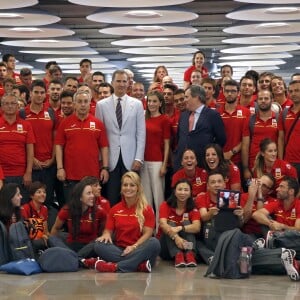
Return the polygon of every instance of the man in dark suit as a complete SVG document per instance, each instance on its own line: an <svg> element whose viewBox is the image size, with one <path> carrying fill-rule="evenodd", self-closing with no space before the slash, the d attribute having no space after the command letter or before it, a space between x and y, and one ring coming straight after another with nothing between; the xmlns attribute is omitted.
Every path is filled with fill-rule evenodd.
<svg viewBox="0 0 300 300"><path fill-rule="evenodd" d="M225 128L222 120L218 112L209 108L205 105L206 99L205 91L201 86L191 85L185 92L185 96L187 103L187 111L181 113L178 126L177 138L178 142L176 150L174 152L174 171L177 171L181 166L182 155L185 149L192 149L196 153L199 166L203 166L204 154L204 149L207 144L212 143L216 143L223 147L226 141Z"/></svg>

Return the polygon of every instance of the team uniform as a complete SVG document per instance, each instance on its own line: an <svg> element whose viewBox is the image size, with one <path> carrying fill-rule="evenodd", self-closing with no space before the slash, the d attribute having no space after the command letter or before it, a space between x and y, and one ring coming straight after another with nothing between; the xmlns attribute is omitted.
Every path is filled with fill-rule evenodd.
<svg viewBox="0 0 300 300"><path fill-rule="evenodd" d="M80 221L80 225L78 235L74 238L72 231L73 225L68 206L64 206L58 213L57 217L62 221L67 223L69 230L67 240L68 243L79 242L77 243L87 244L95 240L99 236L100 232L99 232L103 225L106 219L106 213L102 208L96 207L95 216L94 221L92 218L92 213L93 207L89 207L87 211L82 214Z"/></svg>
<svg viewBox="0 0 300 300"><path fill-rule="evenodd" d="M263 235L261 228L261 224L257 223L253 218L250 218L247 223L244 224L242 228L242 231L247 234L254 235L257 237L262 237ZM241 207L245 207L249 197L249 194L247 193L243 193L241 196L241 201L240 203ZM269 196L268 195L265 199L264 205L265 205L272 202L277 201L276 199ZM252 211L252 215L257 209L257 202L255 199L253 202Z"/></svg>
<svg viewBox="0 0 300 300"><path fill-rule="evenodd" d="M262 140L267 137L274 141L277 144L279 130L276 118L276 115L273 111L271 116L268 120L264 121L265 120L260 119L259 114L256 115L255 123L251 132L250 125L250 118L246 121L246 125L243 131L243 137L250 137L249 154L249 167L250 171L253 168L255 159L257 154L260 150L259 145Z"/></svg>
<svg viewBox="0 0 300 300"><path fill-rule="evenodd" d="M289 176L294 178L297 179L297 174L296 170L291 164L286 161L280 159L276 159L272 167L271 173L274 177L276 181L275 184L274 191L276 190L282 180L284 176ZM266 167L264 167L263 173L268 173L266 169ZM256 172L254 169L254 175L255 179L257 177Z"/></svg>
<svg viewBox="0 0 300 300"><path fill-rule="evenodd" d="M189 212L184 211L181 215L177 214L176 209L176 208L171 207L166 201L161 204L159 211L159 218L167 219L167 223L173 227L177 226L181 226L186 224L188 223L190 224L194 222L192 221L200 221L200 214L199 209L195 208ZM162 234L162 230L160 227L157 234L157 238L160 238Z"/></svg>
<svg viewBox="0 0 300 300"><path fill-rule="evenodd" d="M192 186L192 195L194 199L199 193L203 193L206 192L207 176L207 172L206 170L196 166L195 173L193 177L188 177L183 168L179 170L174 174L172 178L172 182L171 186L174 187L177 181L184 178L189 180Z"/></svg>
<svg viewBox="0 0 300 300"><path fill-rule="evenodd" d="M16 121L13 124L9 124L4 118L0 118L0 165L2 166L4 175L6 177L22 177L25 173L27 161L26 152L26 144L35 144L35 139L32 127L29 122L17 117Z"/></svg>
<svg viewBox="0 0 300 300"><path fill-rule="evenodd" d="M29 218L39 218L43 220L44 222L48 220L48 209L45 205L41 205L40 209L38 212L32 200L31 201L25 204L21 207L21 214L22 216L25 220Z"/></svg>
<svg viewBox="0 0 300 300"><path fill-rule="evenodd" d="M250 114L254 114L255 112L255 105L257 97L256 95L252 95L250 102L247 106L244 106L242 107L246 107L248 110L249 108ZM242 106L240 102L240 96L238 96L238 104Z"/></svg>
<svg viewBox="0 0 300 300"><path fill-rule="evenodd" d="M82 121L74 114L62 121L57 131L55 140L55 144L63 146L64 167L66 174L66 178L70 180L76 180L78 181L85 176L94 176L99 178L100 170L99 153L99 149L103 147L108 147L108 141L103 123L90 114Z"/></svg>
<svg viewBox="0 0 300 300"><path fill-rule="evenodd" d="M264 208L268 211L270 215L274 215L274 219L278 222L292 227L295 225L296 220L300 218L300 201L299 199L295 199L293 203L289 209L285 210L283 205L283 201L277 200L269 203L264 206Z"/></svg>
<svg viewBox="0 0 300 300"><path fill-rule="evenodd" d="M189 67L184 73L184 81L192 83L191 82L191 78L192 72L196 70L196 67L193 65ZM206 67L202 66L201 73L202 78L207 78L208 76L208 69Z"/></svg>
<svg viewBox="0 0 300 300"><path fill-rule="evenodd" d="M92 98L90 104L90 109L89 113L94 116L95 116L95 114L97 102L94 98Z"/></svg>
<svg viewBox="0 0 300 300"><path fill-rule="evenodd" d="M107 199L102 196L98 196L100 197L96 197L95 201L96 205L101 207L105 212L107 214L108 214L111 207L110 208L110 203Z"/></svg>
<svg viewBox="0 0 300 300"><path fill-rule="evenodd" d="M226 137L226 142L223 148L223 152L227 152L231 150L236 146L241 143L243 134L243 130L247 123L246 124L247 119L250 115L250 111L246 108L239 105L237 105L235 111L229 114L225 109L225 107L220 108L218 110L223 121L225 127ZM235 164L240 163L241 159L241 154L240 152L232 156L231 161Z"/></svg>
<svg viewBox="0 0 300 300"><path fill-rule="evenodd" d="M291 133L288 142L285 140L285 144L284 159L289 162L299 164L300 162L300 149L299 145L300 135L300 124L299 120L298 120ZM285 120L283 120L282 113L281 114L279 120L279 129L280 131L284 131L285 137L286 140L288 134L290 131L292 125L296 118L299 117L297 114L292 111L292 107L291 106L288 110Z"/></svg>

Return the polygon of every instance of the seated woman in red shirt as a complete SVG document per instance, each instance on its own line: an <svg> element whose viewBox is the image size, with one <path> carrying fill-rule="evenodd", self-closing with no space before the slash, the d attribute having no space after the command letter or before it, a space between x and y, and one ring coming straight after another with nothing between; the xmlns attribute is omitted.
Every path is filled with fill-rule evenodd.
<svg viewBox="0 0 300 300"><path fill-rule="evenodd" d="M51 235L57 236L64 223L67 223L69 232L66 240L67 244L72 250L77 251L80 257L87 257L96 256L93 252L93 246L92 242L101 234L101 230L106 219L106 214L103 209L95 204L95 198L90 184L87 184L83 179L74 186L71 201L59 211L54 225L51 230Z"/></svg>
<svg viewBox="0 0 300 300"><path fill-rule="evenodd" d="M186 178L191 184L192 186L192 197L195 198L199 193L206 192L206 188L207 174L206 170L201 168L197 166L197 160L196 155L194 151L190 149L188 149L184 151L181 162L182 168L175 173L172 178L172 188L174 188L176 183L180 179Z"/></svg>
<svg viewBox="0 0 300 300"><path fill-rule="evenodd" d="M134 172L128 172L123 175L121 182L121 193L122 197L121 202L112 207L109 213L103 234L97 238L94 249L101 260L94 260L95 269L99 272L135 272L137 271L150 272L160 251L160 245L158 240L152 236L155 225L155 217L152 207L148 204L143 192L143 188L138 174Z"/></svg>
<svg viewBox="0 0 300 300"><path fill-rule="evenodd" d="M21 220L21 215L20 211L21 203L22 196L20 192L20 187L19 189L18 184L12 183L6 183L2 188L0 192L0 221L6 226L7 230L11 224L17 222Z"/></svg>
<svg viewBox="0 0 300 300"><path fill-rule="evenodd" d="M260 151L257 155L254 166L253 171L253 176L259 178L264 174L270 174L275 177L276 182L275 183L274 191L272 195L276 197L276 190L278 187L284 176L289 176L297 179L297 172L295 168L289 163L283 160L277 158L277 153L278 153L276 144L273 140L269 138L264 138L260 143L259 148L260 146Z"/></svg>
<svg viewBox="0 0 300 300"><path fill-rule="evenodd" d="M205 158L204 165L207 172L218 170L225 176L226 189L234 190L238 191L241 190L241 185L240 172L237 166L232 163L232 162L225 160L222 148L217 144L208 144L205 149Z"/></svg>
<svg viewBox="0 0 300 300"><path fill-rule="evenodd" d="M197 267L194 250L195 252L196 239L195 234L200 232L200 214L195 205L192 196L192 186L188 179L181 179L176 182L171 196L167 201L162 203L160 207L159 218L160 225L158 235L160 237L161 249L161 258L166 259L175 258L175 267Z"/></svg>

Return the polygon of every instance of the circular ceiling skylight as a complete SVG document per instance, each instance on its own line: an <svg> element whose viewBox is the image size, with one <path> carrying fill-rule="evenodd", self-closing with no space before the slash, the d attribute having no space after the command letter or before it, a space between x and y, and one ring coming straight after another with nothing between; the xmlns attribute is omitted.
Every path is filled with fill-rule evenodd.
<svg viewBox="0 0 300 300"><path fill-rule="evenodd" d="M33 40L12 40L1 42L0 44L9 46L24 47L45 48L55 48L78 47L87 46L88 44L89 43L83 41L77 40L68 40L48 39L37 39Z"/></svg>

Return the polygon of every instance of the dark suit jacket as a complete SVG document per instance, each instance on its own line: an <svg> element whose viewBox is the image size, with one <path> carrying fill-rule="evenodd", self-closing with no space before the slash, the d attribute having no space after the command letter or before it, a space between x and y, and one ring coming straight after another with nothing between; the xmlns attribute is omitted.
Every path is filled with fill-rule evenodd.
<svg viewBox="0 0 300 300"><path fill-rule="evenodd" d="M205 106L202 111L196 124L195 129L189 132L189 120L190 112L188 111L183 112L180 117L178 126L177 137L178 144L176 149L174 152L174 171L177 171L181 166L182 155L185 149L190 149L194 150L197 156L198 161L198 165L203 167L204 155L204 149L208 143L216 143L223 147L226 142L226 137L224 125L222 120L218 112L209 108Z"/></svg>

